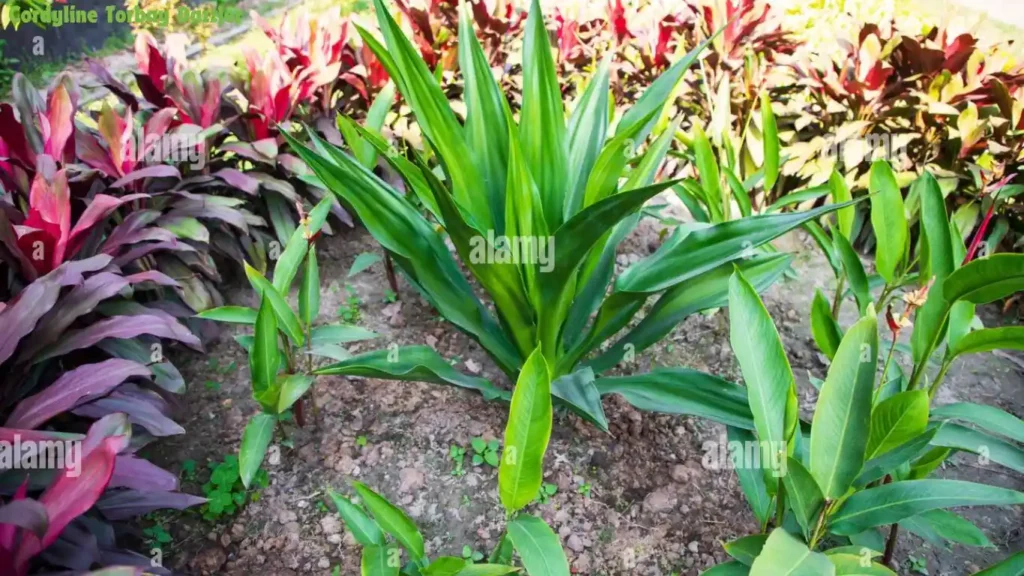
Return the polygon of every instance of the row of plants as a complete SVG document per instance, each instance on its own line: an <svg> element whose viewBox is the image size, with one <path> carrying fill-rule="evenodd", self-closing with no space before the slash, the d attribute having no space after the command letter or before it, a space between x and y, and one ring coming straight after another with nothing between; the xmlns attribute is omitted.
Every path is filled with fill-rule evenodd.
<svg viewBox="0 0 1024 576"><path fill-rule="evenodd" d="M726 424L732 433L784 444L792 477L739 476L763 533L730 547L742 556L723 573L775 573L802 557L815 575L826 565L810 552L854 544L892 555L869 536L876 527L956 522L939 509L961 505L1021 503L1019 492L922 479L953 452L999 446L997 462L1020 471L1020 421L992 407L928 407L949 366L959 354L1020 345L1015 329L973 330L973 306L1009 296L1021 288L1018 255L977 257L982 230L963 248L964 226L948 213L940 181L924 173L906 195L888 164L873 163L868 187L834 173L826 185L790 191L785 169L787 152L769 93L756 72L789 50L788 41L751 3L703 13L701 40L676 61L654 65L647 88L624 97L614 85L637 87L642 74L621 72L626 51L604 54L582 73L559 80L568 59L556 61L538 2L526 16L486 14L477 3L446 13L446 27L400 3L415 30L412 41L379 0L374 5L383 39L338 19L284 21L277 29L261 23L277 50L262 58L251 51L232 73L188 68L180 40L171 36L163 49L145 32L137 36L134 88L95 65L92 70L119 102L81 111L71 80L60 77L44 101L21 77L15 79L15 105L0 105L0 177L8 194L0 214L7 283L0 315L12 320L0 366L15 376L4 381L5 435L83 440L93 476L11 474L0 521L20 528L3 534L0 559L17 575L43 564L85 570L99 564L131 564L107 538L90 558L60 556L62 538L82 547L69 526L202 502L176 492L177 478L132 455L154 437L183 432L168 416L183 382L161 347L172 340L200 350L201 318L254 325L253 335L238 340L249 351L253 396L262 411L247 424L236 467L244 487L253 483L276 430L290 413L302 424L317 375L349 375L455 384L511 404L499 479L500 498L510 518L506 536L483 569L449 557L428 562L419 533L406 516L366 486L355 486L369 513L339 495L336 502L374 573L509 573L515 550L528 574L569 573L558 540L542 520L521 511L538 495L553 406L563 407L607 431L601 397L616 393L641 410L701 416ZM482 378L461 374L431 348L422 345L350 356L343 344L376 336L356 326L317 323L320 289L316 239L352 213L365 225L403 276L446 319L477 341L516 386L511 393ZM811 312L815 340L833 362L819 399L826 424L799 421L789 365L757 294L789 269L790 257L773 251L770 241L800 226L808 229L824 249L840 283L831 306L820 293ZM604 376L627 352L655 344L690 314L728 305L735 326L763 328L759 340L734 342L746 386L681 367L621 377ZM640 221L646 201L672 188L698 220L678 227L656 252L615 276L615 250ZM726 103L734 98L730 75L745 76L739 146L729 134L732 115L690 118L679 92L694 81L710 98L710 68ZM550 271L533 262L484 262L472 255L474 239L490 237L552 239L555 252ZM892 344L876 389L876 310L884 310L895 336L916 310L912 375L893 378ZM260 299L260 308L224 307L217 286L231 269L242 269ZM399 95L423 137L393 144L386 128ZM852 245L869 221L875 236L877 278L868 276ZM146 154L166 133L204 154L203 161ZM496 80L491 66L504 62L505 36L521 30L521 67ZM848 292L864 318L844 333L836 319ZM620 2L607 22L624 43L632 37ZM926 386L927 362L941 348L940 374ZM828 196L834 203L807 210L782 210ZM407 553L407 563L397 565L385 532ZM898 316L887 304L903 291L909 307ZM873 194L867 211L853 198L863 189ZM883 436L871 452L850 442ZM835 427L836 414L846 414L855 432ZM479 299L462 270L468 270L487 298ZM825 558L839 574L845 558ZM297 310L287 302L297 282Z"/></svg>

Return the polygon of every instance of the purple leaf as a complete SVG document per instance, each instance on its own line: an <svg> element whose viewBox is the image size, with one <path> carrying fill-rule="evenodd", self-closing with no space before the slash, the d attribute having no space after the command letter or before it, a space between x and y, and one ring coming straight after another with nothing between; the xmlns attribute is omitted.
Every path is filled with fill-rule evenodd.
<svg viewBox="0 0 1024 576"><path fill-rule="evenodd" d="M130 235L136 232L155 221L161 214L158 210L137 210L128 215L123 222L115 227L101 247L100 251L106 254L114 254L119 247L126 243L134 243L128 239Z"/></svg>
<svg viewBox="0 0 1024 576"><path fill-rule="evenodd" d="M273 155L267 156L257 149L253 144L242 142L233 142L224 144L219 147L223 151L233 152L238 155L258 162L274 165L276 161L276 149Z"/></svg>
<svg viewBox="0 0 1024 576"><path fill-rule="evenodd" d="M150 270L133 274L124 277L125 280L134 285L146 282L151 282L161 286L178 287L179 283L162 272L155 270Z"/></svg>
<svg viewBox="0 0 1024 576"><path fill-rule="evenodd" d="M106 338L132 338L145 334L179 341L198 351L202 351L202 345L198 338L182 325L174 321L169 321L163 317L151 314L144 314L132 316L114 316L97 322L85 328L68 332L61 341L38 358L36 362L59 356L75 350L87 348Z"/></svg>
<svg viewBox="0 0 1024 576"><path fill-rule="evenodd" d="M20 429L0 427L0 441L10 443L14 443L17 437L21 441L33 441L68 440L75 441L84 439L85 435L79 434L47 431Z"/></svg>
<svg viewBox="0 0 1024 576"><path fill-rule="evenodd" d="M44 390L21 401L6 421L5 426L12 428L35 428L57 415L67 411L91 399L107 393L130 377L137 376L150 376L150 370L137 362L121 359L110 359L99 363L84 365L65 373Z"/></svg>
<svg viewBox="0 0 1024 576"><path fill-rule="evenodd" d="M170 240L162 242L149 242L137 245L130 250L118 256L113 262L120 266L125 266L153 252L166 250L171 251L193 252L197 250L192 246L184 242L180 242L175 237ZM160 229L158 229L172 236L174 234Z"/></svg>
<svg viewBox="0 0 1024 576"><path fill-rule="evenodd" d="M143 427L155 436L161 437L182 434L186 431L175 422L163 414L159 408L150 400L137 398L115 391L109 395L74 409L73 413L80 416L92 418L102 417L117 413L127 414L130 422ZM162 402L162 398L155 401Z"/></svg>
<svg viewBox="0 0 1024 576"><path fill-rule="evenodd" d="M125 185L144 178L152 178L167 177L180 178L181 176L177 168L169 165L154 165L131 172L110 185L111 188L117 188L124 187Z"/></svg>
<svg viewBox="0 0 1024 576"><path fill-rule="evenodd" d="M231 186L252 195L257 195L259 184L257 180L237 170L230 168L224 168L213 174Z"/></svg>
<svg viewBox="0 0 1024 576"><path fill-rule="evenodd" d="M157 466L146 460L123 454L117 456L114 473L110 483L110 488L119 487L141 490L173 491L178 489L178 480L177 476Z"/></svg>
<svg viewBox="0 0 1024 576"><path fill-rule="evenodd" d="M71 280L71 285L82 281L81 274L74 270L61 266L28 285L0 312L0 324L5 328L0 334L0 364L10 358L22 338L32 332L40 318L53 307L66 280Z"/></svg>
<svg viewBox="0 0 1024 576"><path fill-rule="evenodd" d="M121 520L145 514L160 509L175 509L180 510L205 503L207 499L191 495L177 492L146 491L134 490L120 490L109 492L97 502L96 506L108 520Z"/></svg>
<svg viewBox="0 0 1024 576"><path fill-rule="evenodd" d="M19 363L28 361L44 347L53 344L64 331L78 318L92 311L99 303L120 293L129 283L125 278L117 274L104 272L91 276L60 300L42 319L27 341L24 350L19 356Z"/></svg>
<svg viewBox="0 0 1024 576"><path fill-rule="evenodd" d="M132 93L130 89L117 79L99 62L93 59L88 59L89 71L107 88L130 107L134 110L138 110L138 101Z"/></svg>
<svg viewBox="0 0 1024 576"><path fill-rule="evenodd" d="M48 519L45 507L37 501L32 499L22 499L13 501L0 507L0 524L14 525L31 531L41 538L46 534Z"/></svg>
<svg viewBox="0 0 1024 576"><path fill-rule="evenodd" d="M71 257L76 253L85 239L84 235L89 233L91 229L108 216L115 210L126 203L139 199L150 198L148 194L132 194L119 197L115 197L103 194L97 194L78 220L71 232L68 241L67 256Z"/></svg>

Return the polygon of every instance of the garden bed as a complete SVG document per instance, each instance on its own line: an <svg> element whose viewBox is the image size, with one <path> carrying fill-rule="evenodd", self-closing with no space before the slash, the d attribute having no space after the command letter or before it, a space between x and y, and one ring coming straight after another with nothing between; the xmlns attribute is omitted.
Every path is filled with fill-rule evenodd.
<svg viewBox="0 0 1024 576"><path fill-rule="evenodd" d="M461 555L464 545L485 553L495 546L504 522L496 492L496 468L466 464L465 476L452 476L451 445L469 448L472 437L501 438L506 421L507 404L486 401L474 392L439 385L344 377L321 377L316 390L322 419L320 431L309 424L294 435L294 449L281 448L280 459L269 464L270 486L236 517L211 525L188 513L172 521L165 559L171 567L195 574L330 574L337 565L344 576L359 572L360 549L327 502L326 487L347 493L352 480L363 481L408 511L424 532L429 555ZM704 442L720 442L725 428L702 419L642 413L615 397L605 402L611 430L607 436L573 415L557 414L544 479L558 488L546 503L533 506L561 537L575 574L642 575L695 574L728 558L720 544L758 530L732 470L703 468ZM321 321L331 321L349 297L343 285L352 284L361 302L361 324L382 336L352 351L428 343L458 368L509 385L478 345L446 323L403 281L398 305L385 300L386 278L381 263L348 279L345 274L358 254L379 249L361 227L324 240L321 255L323 284ZM187 460L219 459L234 452L246 420L259 409L251 399L246 355L227 329L202 356L189 355L179 360L190 388L181 411L188 434L158 444L155 461L175 471ZM764 299L778 326L800 387L800 402L806 412L817 398L807 374L823 379L826 367L811 338L807 318L812 287L831 289L831 271L804 234L793 234L778 244L796 255L797 279L771 287ZM897 556L900 574L910 574L908 555L925 560L930 574L969 574L1024 547L1024 509L975 508L961 513L986 532L996 549L958 547L943 551L903 532ZM736 381L740 374L730 348L725 311L691 317L622 373L641 372L659 366L688 366ZM954 367L939 403L966 401L995 405L1012 413L1024 412L1024 369L1018 360L989 354L966 357ZM1024 479L997 464L980 465L976 455L957 455L939 475L1022 490ZM646 219L619 251L620 265L647 255L658 243L659 223ZM250 290L228 291L232 304L256 305ZM995 308L982 312L987 326L1001 323ZM843 322L855 319L851 308ZM199 493L198 484L183 489Z"/></svg>

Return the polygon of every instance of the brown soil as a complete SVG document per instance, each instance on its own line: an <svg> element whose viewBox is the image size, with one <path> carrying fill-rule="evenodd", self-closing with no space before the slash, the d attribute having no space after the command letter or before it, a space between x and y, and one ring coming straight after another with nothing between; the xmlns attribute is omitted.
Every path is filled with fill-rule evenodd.
<svg viewBox="0 0 1024 576"><path fill-rule="evenodd" d="M272 484L234 519L214 525L185 514L170 528L175 541L164 553L167 567L190 574L328 574L338 565L342 575L359 574L359 548L334 513L320 505L327 486L348 494L350 480L361 480L407 510L426 537L428 556L461 555L464 544L486 553L498 542L504 521L494 468L466 466L465 476L453 476L448 451L452 443L467 447L472 436L501 437L505 426L506 405L486 401L477 393L451 387L360 378L322 377L315 387L322 414L319 431L308 425L293 436L294 449L281 448L279 463L268 466ZM604 401L612 433L604 434L571 415L557 415L545 466L547 481L559 487L547 503L531 506L562 538L575 574L646 575L695 574L727 558L719 544L757 530L732 471L702 468L702 444L724 435L724 427L704 420L638 412L615 396ZM347 280L345 275L358 253L380 250L364 229L355 229L321 243L322 322L331 322L346 295L343 284L352 283L363 302L361 324L381 334L381 339L350 347L356 352L398 344L428 344L456 363L454 367L510 385L477 344L442 319L401 279L400 304L387 304L384 295L387 285L381 263ZM177 360L190 386L181 420L189 434L159 444L155 459L175 471L186 458L201 462L235 452L246 420L259 409L250 398L246 356L227 330L207 348L221 366L235 362L239 369L225 376L210 369L205 358L194 354ZM779 246L794 253L798 278L772 287L764 299L776 321L800 385L803 407L812 407L815 396L806 374L824 378L825 366L810 336L807 318L814 286L830 291L833 275L822 257L802 236L790 235ZM931 574L968 574L1024 547L1024 509L970 508L961 513L979 525L998 548L935 550L912 535L901 534L897 556L905 574L907 553L926 558ZM626 371L641 372L656 366L688 366L736 380L740 376L730 348L726 315L721 313L691 317ZM952 370L940 402L963 401L990 403L1024 416L1024 362L986 353L963 360ZM1012 471L959 454L938 475L1024 489L1024 478ZM647 219L622 248L618 263L627 264L655 248L661 224ZM246 288L227 296L236 303L253 304ZM986 309L987 326L1001 321ZM221 382L218 391L203 386L207 380ZM583 485L590 486L589 498L580 492Z"/></svg>

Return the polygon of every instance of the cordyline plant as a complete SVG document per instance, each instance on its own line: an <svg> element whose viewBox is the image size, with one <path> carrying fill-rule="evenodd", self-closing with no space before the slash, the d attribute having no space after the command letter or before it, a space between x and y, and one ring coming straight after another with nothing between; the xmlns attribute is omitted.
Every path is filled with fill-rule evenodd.
<svg viewBox="0 0 1024 576"><path fill-rule="evenodd" d="M972 546L992 546L982 532L967 520L945 509L964 506L1024 504L1024 493L976 483L927 478L956 450L985 455L997 463L1022 472L1024 422L996 407L967 403L930 407L951 361L962 354L1024 346L1024 332L1015 327L971 330L974 306L1005 297L1024 288L1024 255L996 255L959 266L956 259L966 251L946 216L941 191L934 178L926 173L913 184L923 203L924 237L919 253L924 286L905 295L906 309L898 316L889 309L885 317L892 340L879 374L879 340L875 304L862 292L867 282L854 281L852 289L861 307L859 320L843 333L819 292L811 315L815 338L831 361L825 381L815 384L820 391L810 427L798 417L795 381L776 329L751 284L737 271L730 284L731 341L745 379L752 427L729 427L730 439L757 445L761 464L736 460L740 484L761 527L761 533L724 544L733 560L706 573L710 574L844 574L857 567L879 574L895 574L883 565L892 563L899 525L941 546L948 540ZM912 338L914 370L908 378L893 360L892 350L911 316L917 321ZM932 355L945 343L940 372L929 385L923 377ZM841 232L835 237L845 260L858 261ZM877 529L888 528L887 539ZM886 289L878 303L885 304ZM873 199L887 194L881 189Z"/></svg>
<svg viewBox="0 0 1024 576"><path fill-rule="evenodd" d="M447 556L430 561L426 554L423 537L409 516L361 482L353 482L355 491L372 516L368 515L365 509L333 491L328 491L346 525L363 548L361 562L363 574L449 574L457 576L500 575L519 572L512 562L516 552L525 573L534 576L569 576L570 570L558 537L540 517L522 512L535 498L542 485L544 458L552 427L551 380L547 365L539 348L527 358L516 382L504 438L505 442L498 473L500 499L508 517L505 531L485 563L476 564L470 559ZM403 549L409 560L403 565L400 558Z"/></svg>
<svg viewBox="0 0 1024 576"><path fill-rule="evenodd" d="M296 420L302 426L305 422L302 396L312 391L314 358L319 357L342 360L351 356L340 344L378 337L374 333L355 326L340 324L316 325L320 306L320 280L315 245L334 199L327 198L316 206L306 218L303 214L300 224L275 265L272 283L251 266L246 265L246 274L260 301L259 310L240 306L226 306L204 311L197 317L209 320L250 325L254 327L253 335L239 337L238 341L249 353L253 399L259 403L262 411L251 419L245 429L239 453L239 475L244 485L248 488L258 472L281 418L294 407ZM286 299L301 268L302 272L297 311L292 310ZM311 404L317 419L317 405L314 397Z"/></svg>
<svg viewBox="0 0 1024 576"><path fill-rule="evenodd" d="M757 257L756 247L829 210L757 217L723 225L678 231L660 250L619 275L608 297L616 247L638 222L643 203L676 182L652 183L676 130L667 128L627 172L627 148L647 137L681 75L700 53L701 45L663 75L619 121L613 133L610 126L606 61L579 100L567 125L545 27L536 1L528 18L525 44L523 105L517 124L495 82L463 8L460 62L466 86L467 124L459 124L430 71L379 0L376 9L388 50L367 33L364 37L387 67L413 111L439 161L445 182L414 153L414 163L385 148L384 156L426 208L427 216L356 160L311 134L316 152L289 137L296 151L322 182L354 210L408 279L443 316L478 341L506 374L515 379L525 359L538 345L551 370L554 396L600 428L607 427L599 395L619 390L598 390L593 384L593 370L584 364L585 356L627 325L652 294L663 296L643 322L612 347L603 368L613 365L630 350L640 351L659 339L688 314L724 303L725 283L735 260L764 288L787 266L787 256ZM348 374L444 382L475 388L490 398L508 396L485 380L454 374L447 362L429 348L400 349L397 362L389 362L386 351L364 354L319 371L324 374ZM431 220L444 228L463 262L491 298L497 317L476 297ZM512 260L513 243L525 239L543 251ZM665 411L684 411L692 406L683 402L662 405ZM633 401L644 403L639 396L623 391ZM651 380L635 392L658 385ZM381 140L366 133L371 144Z"/></svg>

